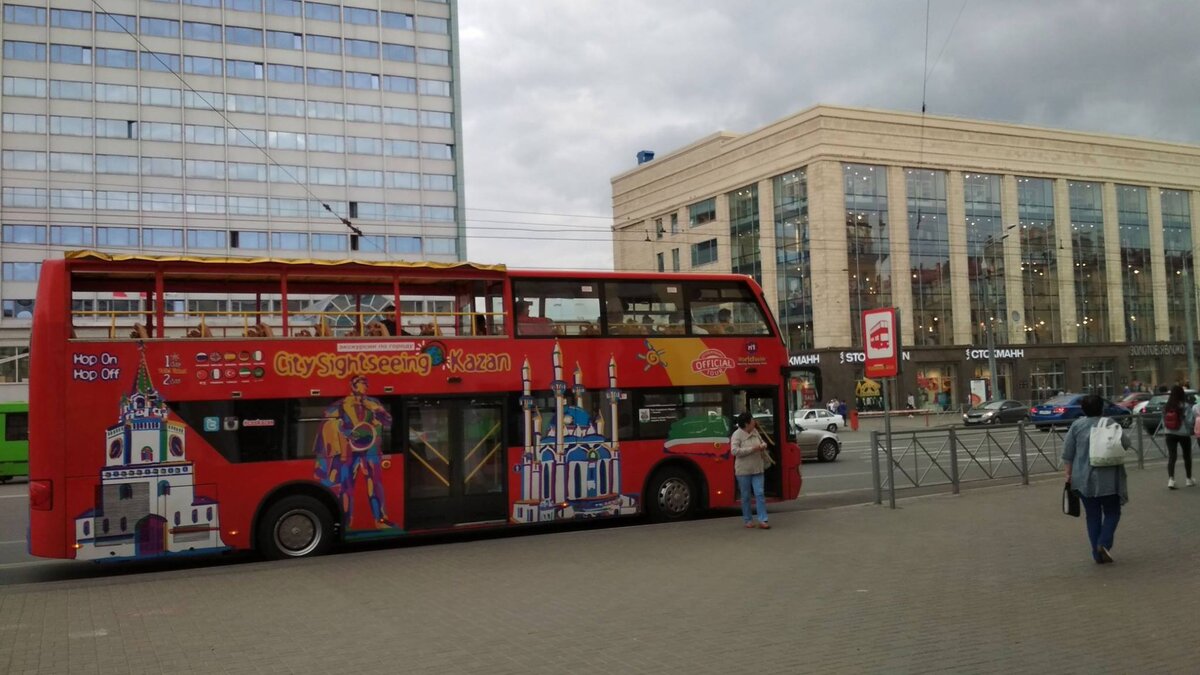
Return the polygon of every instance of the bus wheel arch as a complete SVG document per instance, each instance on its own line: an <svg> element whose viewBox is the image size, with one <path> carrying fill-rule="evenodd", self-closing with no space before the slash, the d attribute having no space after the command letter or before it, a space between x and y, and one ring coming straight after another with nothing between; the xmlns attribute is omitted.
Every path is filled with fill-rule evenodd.
<svg viewBox="0 0 1200 675"><path fill-rule="evenodd" d="M680 458L664 459L650 472L643 491L645 511L654 522L666 522L686 520L708 506L708 483L703 473L695 463Z"/></svg>
<svg viewBox="0 0 1200 675"><path fill-rule="evenodd" d="M336 499L326 488L311 483L297 482L279 486L261 500L253 521L251 540L254 547L264 557L276 559L316 556L327 552L340 535L338 525L341 521L341 511Z"/></svg>

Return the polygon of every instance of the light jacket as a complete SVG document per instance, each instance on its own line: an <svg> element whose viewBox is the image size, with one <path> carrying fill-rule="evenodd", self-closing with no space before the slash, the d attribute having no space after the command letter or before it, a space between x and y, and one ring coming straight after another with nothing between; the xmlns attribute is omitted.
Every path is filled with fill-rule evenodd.
<svg viewBox="0 0 1200 675"><path fill-rule="evenodd" d="M752 475L764 473L765 465L763 458L763 451L760 447L761 437L756 434L749 433L739 427L733 433L730 440L732 453L734 457L735 475Z"/></svg>

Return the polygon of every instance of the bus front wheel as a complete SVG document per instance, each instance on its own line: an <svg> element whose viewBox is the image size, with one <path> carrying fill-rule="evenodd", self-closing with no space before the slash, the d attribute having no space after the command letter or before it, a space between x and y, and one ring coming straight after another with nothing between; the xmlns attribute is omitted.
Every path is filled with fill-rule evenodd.
<svg viewBox="0 0 1200 675"><path fill-rule="evenodd" d="M261 554L270 559L296 558L320 555L328 550L333 540L333 519L327 508L318 500L306 495L293 495L282 499L271 505L262 516L257 533L257 547Z"/></svg>
<svg viewBox="0 0 1200 675"><path fill-rule="evenodd" d="M669 466L658 470L651 479L647 492L647 508L650 518L656 522L667 522L687 519L695 513L699 496L697 487L691 475L681 467Z"/></svg>

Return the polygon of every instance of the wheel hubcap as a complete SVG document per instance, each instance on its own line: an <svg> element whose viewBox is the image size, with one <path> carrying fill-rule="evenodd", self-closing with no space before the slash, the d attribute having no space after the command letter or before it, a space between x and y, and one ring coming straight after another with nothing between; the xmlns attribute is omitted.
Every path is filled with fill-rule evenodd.
<svg viewBox="0 0 1200 675"><path fill-rule="evenodd" d="M275 529L275 541L278 549L286 555L298 557L310 553L319 545L322 535L319 522L311 513L303 510L293 510L283 515L277 522Z"/></svg>
<svg viewBox="0 0 1200 675"><path fill-rule="evenodd" d="M661 508L666 512L673 515L679 515L687 512L691 498L689 485L683 480L676 478L669 478L662 484L658 493L658 501Z"/></svg>
<svg viewBox="0 0 1200 675"><path fill-rule="evenodd" d="M827 442L822 445L822 457L827 460L833 460L836 456L836 450L834 446L830 443Z"/></svg>

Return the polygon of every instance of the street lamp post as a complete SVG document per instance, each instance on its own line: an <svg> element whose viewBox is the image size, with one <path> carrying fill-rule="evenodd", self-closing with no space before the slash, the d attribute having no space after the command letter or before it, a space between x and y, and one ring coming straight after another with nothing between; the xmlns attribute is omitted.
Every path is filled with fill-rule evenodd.
<svg viewBox="0 0 1200 675"><path fill-rule="evenodd" d="M1184 302L1186 329L1186 349L1188 364L1188 372L1189 384L1194 387L1199 380L1197 378L1196 359L1194 351L1195 331L1192 313L1194 298L1194 289L1190 270L1188 265L1185 261L1183 268L1185 287L1185 295Z"/></svg>
<svg viewBox="0 0 1200 675"><path fill-rule="evenodd" d="M991 306L991 286L995 271L995 262L996 258L995 249L996 244L1003 246L1003 242L1009 235L1011 230L1016 227L1016 224L1005 226L1001 235L998 239L988 238L991 243L990 250L990 263L988 267L986 281L984 286L985 312L989 315L987 324L988 358L989 377L992 391L989 398L993 400L997 398L996 394L999 380L995 355L995 346L994 324L996 320L996 313Z"/></svg>

